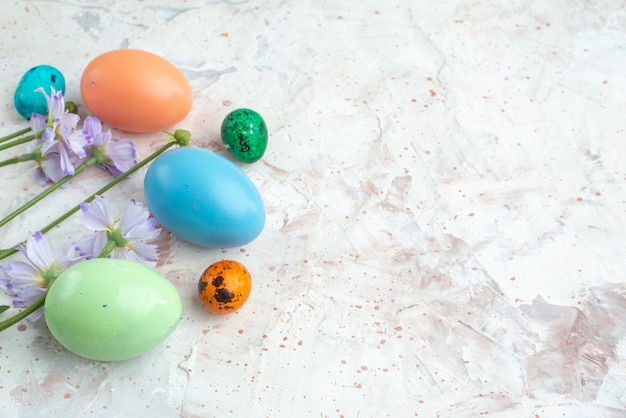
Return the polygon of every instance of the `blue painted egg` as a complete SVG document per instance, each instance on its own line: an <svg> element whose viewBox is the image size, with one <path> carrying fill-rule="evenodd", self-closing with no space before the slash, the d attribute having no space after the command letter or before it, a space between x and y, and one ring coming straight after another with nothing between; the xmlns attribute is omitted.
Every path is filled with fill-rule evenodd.
<svg viewBox="0 0 626 418"><path fill-rule="evenodd" d="M52 85L58 91L65 92L65 79L61 72L57 69L48 65L39 65L28 70L22 77L16 89L14 96L14 105L18 113L25 118L30 119L32 113L36 113L46 115L48 111L46 97L40 92L34 92L37 88L42 87L50 97Z"/></svg>
<svg viewBox="0 0 626 418"><path fill-rule="evenodd" d="M224 248L244 245L254 240L262 231L265 221L265 209L260 193L248 176L237 166L229 160L213 152L198 147L183 147L164 153L153 161L146 173L144 180L144 188L145 200L154 217L169 231L180 238L196 245L212 248Z"/></svg>

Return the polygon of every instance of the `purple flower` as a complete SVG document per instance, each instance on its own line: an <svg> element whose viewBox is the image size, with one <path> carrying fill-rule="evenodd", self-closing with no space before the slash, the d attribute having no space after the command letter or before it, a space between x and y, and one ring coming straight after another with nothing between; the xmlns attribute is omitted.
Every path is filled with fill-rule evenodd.
<svg viewBox="0 0 626 418"><path fill-rule="evenodd" d="M113 138L110 130L103 132L101 123L99 119L89 115L84 122L83 129L83 133L86 143L92 147L91 154L96 160L98 165L116 177L133 167L136 163L134 145L132 141L124 140L120 140Z"/></svg>
<svg viewBox="0 0 626 418"><path fill-rule="evenodd" d="M47 125L46 124L46 120L43 115L37 113L33 113L30 120L31 130L34 134L36 134L46 129Z"/></svg>
<svg viewBox="0 0 626 418"><path fill-rule="evenodd" d="M56 89L51 84L50 88L51 94L49 97L42 86L35 90L35 92L39 92L43 94L46 98L48 110L48 120L53 121L61 117L65 112L65 104L63 95L62 91Z"/></svg>
<svg viewBox="0 0 626 418"><path fill-rule="evenodd" d="M65 103L62 91L58 91L52 86L50 86L51 92L50 97L42 87L37 88L34 92L41 92L45 97L47 102L48 112L46 124L46 128L51 128L52 133L61 134L65 137L74 131L80 119L78 115L68 112L65 108ZM31 122L31 128L35 133L41 131L41 129L33 129L33 122Z"/></svg>
<svg viewBox="0 0 626 418"><path fill-rule="evenodd" d="M36 114L31 115L31 130L35 133L43 132L39 138L34 141L31 152L37 149L42 158L34 160L39 164L32 176L35 181L44 183L49 180L56 181L66 175L73 175L75 171L74 165L77 160L87 156L84 148L86 144L83 132L75 129L81 117L65 110L65 102L61 91L57 91L51 85L51 96L48 96L43 87L34 90L45 95L48 106L48 114L47 121L42 115ZM42 167L41 160L49 160L51 167L47 170ZM52 172L58 173L59 171L64 174L60 177L47 175Z"/></svg>
<svg viewBox="0 0 626 418"><path fill-rule="evenodd" d="M96 196L92 203L81 203L82 216L80 220L83 225L95 232L80 239L77 244L80 254L89 258L98 257L109 242L114 242L115 246L108 256L115 258L129 259L134 261L157 262L159 252L156 245L147 243L160 235L160 228L155 228L156 220L150 216L150 211L141 203L134 200L127 202L119 219L114 218L110 204L103 196Z"/></svg>
<svg viewBox="0 0 626 418"><path fill-rule="evenodd" d="M44 237L40 232L36 232L34 236L28 238L25 246L19 245L15 247L24 254L29 262L16 261L6 266L0 267L0 287L14 297L12 304L17 308L25 308L34 303L46 290L55 279L67 268L79 261L82 257L75 257L75 246L71 248L65 256L59 257L54 257ZM41 309L27 317L31 322L40 318L42 314Z"/></svg>
<svg viewBox="0 0 626 418"><path fill-rule="evenodd" d="M45 154L41 152L41 148L38 149L42 156L36 160L37 165L30 174L31 179L36 183L40 185L45 185L48 181L57 182L62 179L66 175L61 165L61 157L59 152L55 152L55 148L48 148ZM32 152L37 146L36 141L31 148L29 144L29 152Z"/></svg>
<svg viewBox="0 0 626 418"><path fill-rule="evenodd" d="M38 138L31 142L27 146L27 151L36 155L35 161L38 165L30 174L32 180L37 184L44 185L49 181L57 182L65 176L61 163L61 157L56 147L47 147L43 152L44 139ZM31 128L33 132L39 132L43 130L46 134L46 122L43 116L39 114L33 113L31 119Z"/></svg>

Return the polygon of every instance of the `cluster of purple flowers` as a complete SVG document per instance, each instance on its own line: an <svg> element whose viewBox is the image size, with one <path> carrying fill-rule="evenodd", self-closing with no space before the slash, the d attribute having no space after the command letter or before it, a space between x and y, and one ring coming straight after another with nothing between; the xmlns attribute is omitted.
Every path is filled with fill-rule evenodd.
<svg viewBox="0 0 626 418"><path fill-rule="evenodd" d="M25 256L28 262L16 261L0 268L0 288L13 297L12 305L17 308L25 308L31 305L45 293L47 289L64 270L81 261L102 256L132 260L151 264L156 263L159 253L156 245L149 243L161 233L147 207L134 200L128 201L119 217L114 217L110 203L102 196L96 196L90 204L85 202L80 205L82 212L81 223L92 232L73 243L65 254L55 257L41 232L37 232L22 245L14 247ZM81 117L67 111L62 93L52 87L50 96L41 88L36 90L45 95L48 106L48 115L33 114L31 118L31 129L36 137L28 146L28 151L34 155L37 166L30 176L38 184L55 183L67 176L74 175L76 167L87 159L94 159L95 164L117 177L132 168L136 163L133 141L114 139L110 130L103 132L101 122L94 116L85 117L82 129L77 128ZM27 317L31 322L42 317L42 308Z"/></svg>
<svg viewBox="0 0 626 418"><path fill-rule="evenodd" d="M93 202L81 204L82 215L80 219L82 225L93 231L72 244L64 255L55 257L43 235L39 231L27 240L25 245L20 245L16 247L26 258L28 262L16 261L6 266L0 266L0 288L13 297L13 307L24 308L34 303L63 271L76 263L99 256L107 244L112 242L114 246L107 257L120 258L151 264L156 262L159 254L157 245L148 243L157 238L161 230L156 227L156 220L150 216L150 212L142 203L132 200L127 202L121 215L116 218L108 201L102 196L97 196ZM27 318L32 321L40 318L43 311L39 310Z"/></svg>
<svg viewBox="0 0 626 418"><path fill-rule="evenodd" d="M48 117L36 113L31 116L31 129L38 137L28 144L28 151L36 155L35 161L38 165L31 174L31 178L38 184L45 184L50 181L56 182L66 176L74 174L76 166L89 157L95 157L99 166L116 176L126 171L136 163L133 141L113 139L110 130L103 133L101 123L95 116L89 116L85 118L82 129L77 128L80 121L79 116L66 110L63 94L51 87L51 96L47 94L43 88L35 90L45 95L48 106Z"/></svg>

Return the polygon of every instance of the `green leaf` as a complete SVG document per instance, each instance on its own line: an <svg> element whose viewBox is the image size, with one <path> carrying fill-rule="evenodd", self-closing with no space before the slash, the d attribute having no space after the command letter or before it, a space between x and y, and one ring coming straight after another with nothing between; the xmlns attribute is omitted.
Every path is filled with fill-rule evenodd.
<svg viewBox="0 0 626 418"><path fill-rule="evenodd" d="M9 309L10 307L11 306L5 305L0 305L0 314Z"/></svg>

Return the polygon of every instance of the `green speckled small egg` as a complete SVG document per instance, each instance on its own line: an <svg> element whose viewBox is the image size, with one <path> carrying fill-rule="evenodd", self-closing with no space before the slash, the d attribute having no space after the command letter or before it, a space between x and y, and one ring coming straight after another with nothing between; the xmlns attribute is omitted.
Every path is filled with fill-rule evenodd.
<svg viewBox="0 0 626 418"><path fill-rule="evenodd" d="M259 160L263 155L267 147L268 135L266 124L261 116L255 111L250 109L242 108L233 111L226 116L221 126L221 136L223 144L233 157L242 162L251 163Z"/></svg>
<svg viewBox="0 0 626 418"><path fill-rule="evenodd" d="M14 105L18 113L26 119L30 119L32 113L47 115L48 111L46 97L40 92L34 92L38 88L43 88L49 96L51 93L51 85L58 91L65 92L65 80L61 72L54 67L47 65L40 65L30 69L24 74L19 82L14 95Z"/></svg>
<svg viewBox="0 0 626 418"><path fill-rule="evenodd" d="M58 342L70 351L85 358L101 361L116 361L129 359L145 353L164 341L175 329L180 319L182 311L181 299L175 287L165 278L152 269L137 262L119 259L99 258L79 263L64 271L53 283L48 292L44 308L45 319L49 329Z"/></svg>

